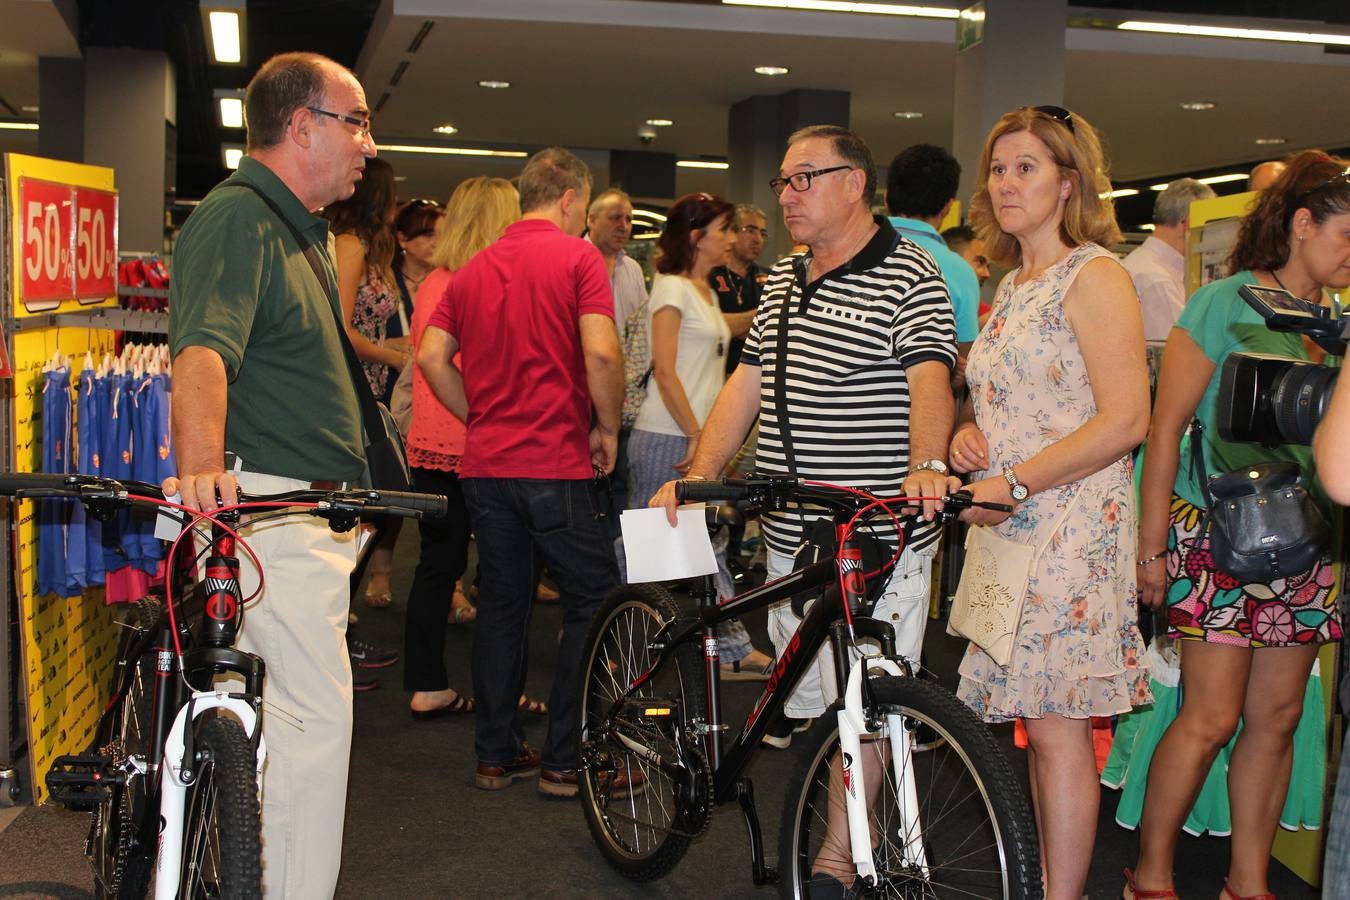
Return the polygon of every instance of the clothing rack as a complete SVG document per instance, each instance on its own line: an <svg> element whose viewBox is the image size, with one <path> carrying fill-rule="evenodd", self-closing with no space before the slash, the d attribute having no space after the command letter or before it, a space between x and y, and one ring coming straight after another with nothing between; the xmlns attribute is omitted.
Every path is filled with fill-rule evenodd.
<svg viewBox="0 0 1350 900"><path fill-rule="evenodd" d="M100 329L164 335L168 334L168 312L152 312L103 307L59 313L42 314L15 319L10 327L15 331L64 326ZM146 289L131 288L136 295L143 295Z"/></svg>

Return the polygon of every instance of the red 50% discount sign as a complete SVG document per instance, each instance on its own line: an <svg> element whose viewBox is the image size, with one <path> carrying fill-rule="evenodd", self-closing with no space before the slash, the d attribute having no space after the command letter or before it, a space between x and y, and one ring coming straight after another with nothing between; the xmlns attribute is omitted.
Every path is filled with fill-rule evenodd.
<svg viewBox="0 0 1350 900"><path fill-rule="evenodd" d="M117 193L85 188L75 188L75 296L82 300L103 300L117 293Z"/></svg>
<svg viewBox="0 0 1350 900"><path fill-rule="evenodd" d="M55 307L59 301L74 296L72 253L74 192L70 186L21 177L19 196L20 233L18 240L21 245L20 280L21 300L29 310Z"/></svg>

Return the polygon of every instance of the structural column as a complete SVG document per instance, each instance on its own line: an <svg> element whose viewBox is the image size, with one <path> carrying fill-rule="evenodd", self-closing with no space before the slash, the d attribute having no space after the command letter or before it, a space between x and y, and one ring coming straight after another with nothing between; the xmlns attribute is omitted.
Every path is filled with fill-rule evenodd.
<svg viewBox="0 0 1350 900"><path fill-rule="evenodd" d="M985 139L991 127L1006 112L1020 106L1063 105L1067 0L990 0L980 5L978 14L984 16L982 40L956 54L953 151L963 170L959 197L965 210L983 174L976 171Z"/></svg>
<svg viewBox="0 0 1350 900"><path fill-rule="evenodd" d="M796 130L812 125L829 124L848 127L851 95L845 91L801 89L774 96L766 95L752 96L731 106L728 115L729 200L735 203L751 203L765 210L770 233L762 259L773 260L786 253L792 245L778 209L777 199L768 186L769 180L778 176L787 138Z"/></svg>
<svg viewBox="0 0 1350 900"><path fill-rule="evenodd" d="M86 49L84 104L84 163L113 167L119 192L119 248L126 251L161 252L164 241L166 195L173 190L176 140L176 95L174 75L167 53L92 47Z"/></svg>

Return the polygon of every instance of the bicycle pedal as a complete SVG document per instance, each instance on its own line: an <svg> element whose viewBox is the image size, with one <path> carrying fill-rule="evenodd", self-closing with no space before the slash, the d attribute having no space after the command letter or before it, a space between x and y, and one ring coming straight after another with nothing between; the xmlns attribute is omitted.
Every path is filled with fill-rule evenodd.
<svg viewBox="0 0 1350 900"><path fill-rule="evenodd" d="M125 775L110 770L111 761L108 757L93 754L59 756L53 763L45 778L47 789L53 799L76 811L87 811L108 798L110 786L125 784Z"/></svg>

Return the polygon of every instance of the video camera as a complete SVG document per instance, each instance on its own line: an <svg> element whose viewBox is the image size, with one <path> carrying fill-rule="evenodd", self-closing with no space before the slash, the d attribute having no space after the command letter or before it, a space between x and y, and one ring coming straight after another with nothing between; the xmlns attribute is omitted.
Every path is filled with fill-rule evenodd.
<svg viewBox="0 0 1350 900"><path fill-rule="evenodd" d="M1217 428L1224 440L1257 443L1271 447L1283 444L1308 445L1331 400L1339 369L1298 359L1267 354L1233 353L1223 363L1217 405ZM1286 290L1255 285L1242 285L1238 292L1245 302L1262 316L1271 331L1305 335L1330 354L1344 357L1350 335L1350 316L1338 316L1329 308L1295 297Z"/></svg>

